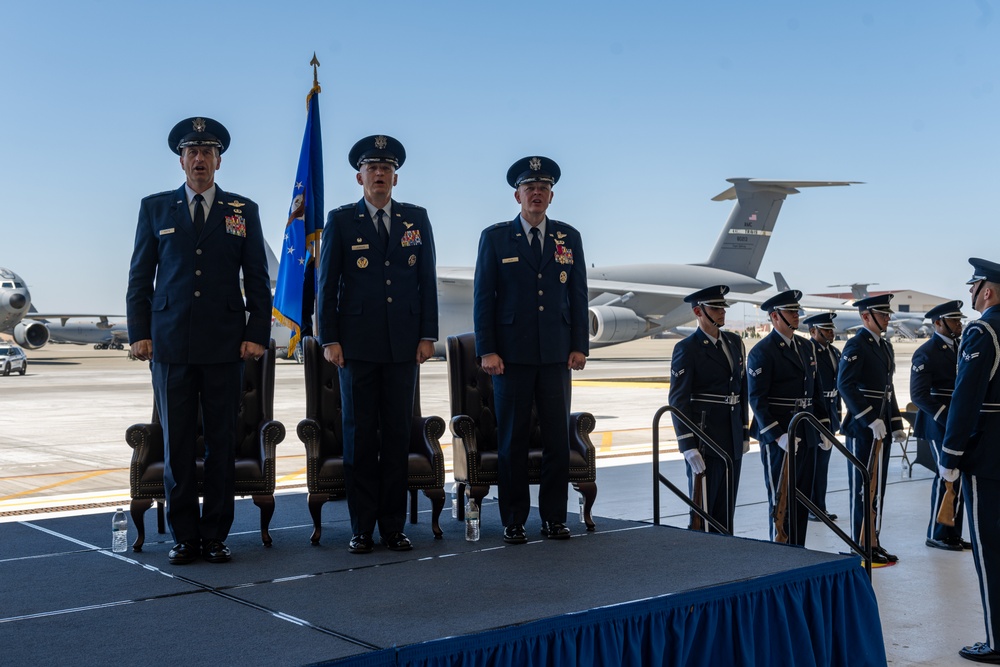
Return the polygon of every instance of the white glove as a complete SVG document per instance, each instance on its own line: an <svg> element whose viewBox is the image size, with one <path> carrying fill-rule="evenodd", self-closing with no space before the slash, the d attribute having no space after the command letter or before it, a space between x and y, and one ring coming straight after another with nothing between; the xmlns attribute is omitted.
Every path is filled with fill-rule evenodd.
<svg viewBox="0 0 1000 667"><path fill-rule="evenodd" d="M887 430L884 421L880 419L876 419L867 426L872 430L875 439L882 439L886 436Z"/></svg>
<svg viewBox="0 0 1000 667"><path fill-rule="evenodd" d="M821 436L820 446L823 450L827 450L827 451L832 449L833 445L832 441L828 440L825 436Z"/></svg>
<svg viewBox="0 0 1000 667"><path fill-rule="evenodd" d="M704 459L698 449L691 449L683 452L685 458L693 474L697 475L705 472L706 466Z"/></svg>
<svg viewBox="0 0 1000 667"><path fill-rule="evenodd" d="M938 471L941 478L948 482L953 482L959 478L960 474L959 469L939 467Z"/></svg>
<svg viewBox="0 0 1000 667"><path fill-rule="evenodd" d="M780 436L777 441L778 446L784 451L787 452L788 450L788 435L787 433ZM801 439L799 438L795 438L795 452L798 453L798 446Z"/></svg>
<svg viewBox="0 0 1000 667"><path fill-rule="evenodd" d="M743 441L742 453L745 454L749 452L750 446L750 442L748 439Z"/></svg>
<svg viewBox="0 0 1000 667"><path fill-rule="evenodd" d="M893 431L892 436L894 442L899 443L904 443L907 439L905 430L900 429L900 430Z"/></svg>

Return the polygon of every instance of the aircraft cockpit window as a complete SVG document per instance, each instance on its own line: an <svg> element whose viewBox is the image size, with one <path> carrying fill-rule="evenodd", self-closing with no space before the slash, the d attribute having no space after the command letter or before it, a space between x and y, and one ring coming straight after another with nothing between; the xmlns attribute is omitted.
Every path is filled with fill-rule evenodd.
<svg viewBox="0 0 1000 667"><path fill-rule="evenodd" d="M23 283L17 282L16 282L14 286L17 288L24 288L24 287Z"/></svg>
<svg viewBox="0 0 1000 667"><path fill-rule="evenodd" d="M15 286L13 282L9 281L5 281L1 284L3 288L14 288Z"/></svg>

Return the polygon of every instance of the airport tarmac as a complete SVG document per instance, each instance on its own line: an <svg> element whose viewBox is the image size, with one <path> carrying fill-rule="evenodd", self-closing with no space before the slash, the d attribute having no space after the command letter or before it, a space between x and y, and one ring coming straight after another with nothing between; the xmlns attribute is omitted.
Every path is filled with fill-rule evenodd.
<svg viewBox="0 0 1000 667"><path fill-rule="evenodd" d="M108 512L128 504L128 468L131 452L123 437L130 424L148 421L152 403L148 365L128 359L125 353L68 345L52 345L30 352L27 375L0 377L0 536L5 522L76 512ZM971 552L941 552L923 546L929 507L930 472L916 465L909 476L898 446L891 464L881 542L900 557L899 565L874 570L873 581L880 607L886 651L891 665L967 665L956 653L961 646L984 640L982 614ZM654 412L667 402L669 360L675 340L644 340L593 351L585 370L574 374L573 409L592 412L598 419L593 441L598 450L598 495L593 515L636 520L652 519L651 423ZM278 489L283 495L305 491L305 451L295 434L295 426L304 414L303 367L293 361L281 360L276 371L275 418L284 423L288 434L278 448ZM736 518L737 535L767 540L768 518L760 459L756 445L744 461ZM430 360L420 369L423 414L449 417L447 371L444 360ZM847 465L834 459L830 469L828 508L842 517L839 524L847 530ZM901 407L908 401L909 361L920 340L895 343L897 366L895 381ZM659 437L667 461L662 470L681 486L685 467L677 452L672 429L666 419ZM807 548L837 552L847 550L831 531L811 523ZM687 525L680 501L664 500L664 523ZM446 436L444 446L450 476L450 438ZM421 523L414 532L424 539L429 527Z"/></svg>

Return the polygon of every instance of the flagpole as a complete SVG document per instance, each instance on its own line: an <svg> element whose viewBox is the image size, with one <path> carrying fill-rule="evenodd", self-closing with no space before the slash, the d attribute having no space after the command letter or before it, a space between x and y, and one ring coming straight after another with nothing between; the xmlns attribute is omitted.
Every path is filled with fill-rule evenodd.
<svg viewBox="0 0 1000 667"><path fill-rule="evenodd" d="M319 271L320 263L319 259L320 253L320 246L322 242L322 234L314 241L313 257L314 279L315 283L318 287ZM318 289L313 289L313 298L314 302L311 319L312 330L314 335L318 340L318 319L319 293ZM321 89L318 79L318 68L320 64L314 50L313 56L309 64L313 67L314 78L313 85L309 98L314 94L320 93ZM309 102L307 98L307 107ZM323 215L321 211L321 220Z"/></svg>

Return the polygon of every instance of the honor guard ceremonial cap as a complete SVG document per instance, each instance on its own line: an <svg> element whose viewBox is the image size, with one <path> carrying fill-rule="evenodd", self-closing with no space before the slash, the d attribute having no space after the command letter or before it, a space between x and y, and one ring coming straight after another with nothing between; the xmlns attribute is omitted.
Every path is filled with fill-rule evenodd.
<svg viewBox="0 0 1000 667"><path fill-rule="evenodd" d="M352 167L360 171L361 165L371 163L385 163L392 164L396 170L403 165L406 155L403 145L393 137L386 135L371 135L356 142L349 153L349 161Z"/></svg>
<svg viewBox="0 0 1000 667"><path fill-rule="evenodd" d="M961 319L963 316L961 309L964 303L960 300L955 300L938 305L927 312L926 317L932 321L943 319Z"/></svg>
<svg viewBox="0 0 1000 667"><path fill-rule="evenodd" d="M894 295L890 293L868 297L854 302L852 305L862 311L866 310L874 312L889 314L893 312L891 308L890 303Z"/></svg>
<svg viewBox="0 0 1000 667"><path fill-rule="evenodd" d="M802 323L806 325L809 329L816 328L832 330L836 328L832 320L838 315L832 312L825 312L810 316L804 319Z"/></svg>
<svg viewBox="0 0 1000 667"><path fill-rule="evenodd" d="M521 184L540 181L549 183L553 185L557 183L561 175L561 171L556 162L548 158L540 156L531 156L520 159L509 168L507 174L507 182L515 189Z"/></svg>
<svg viewBox="0 0 1000 667"><path fill-rule="evenodd" d="M684 301L692 305L692 307L699 306L707 306L717 308L728 308L731 304L726 301L724 297L731 289L725 285L717 285L694 292L685 297Z"/></svg>
<svg viewBox="0 0 1000 667"><path fill-rule="evenodd" d="M802 296L802 292L798 290L787 290L770 298L761 304L761 309L769 313L778 310L798 311L800 307L799 301Z"/></svg>
<svg viewBox="0 0 1000 667"><path fill-rule="evenodd" d="M974 271L972 278L966 284L970 285L983 280L995 283L1000 283L1000 264L983 259L977 258L970 258L969 261L973 267Z"/></svg>
<svg viewBox="0 0 1000 667"><path fill-rule="evenodd" d="M189 146L213 146L218 148L220 154L224 153L230 144L230 135L226 128L216 120L205 117L193 117L181 121L174 126L168 136L168 144L171 150L180 156L182 149Z"/></svg>

